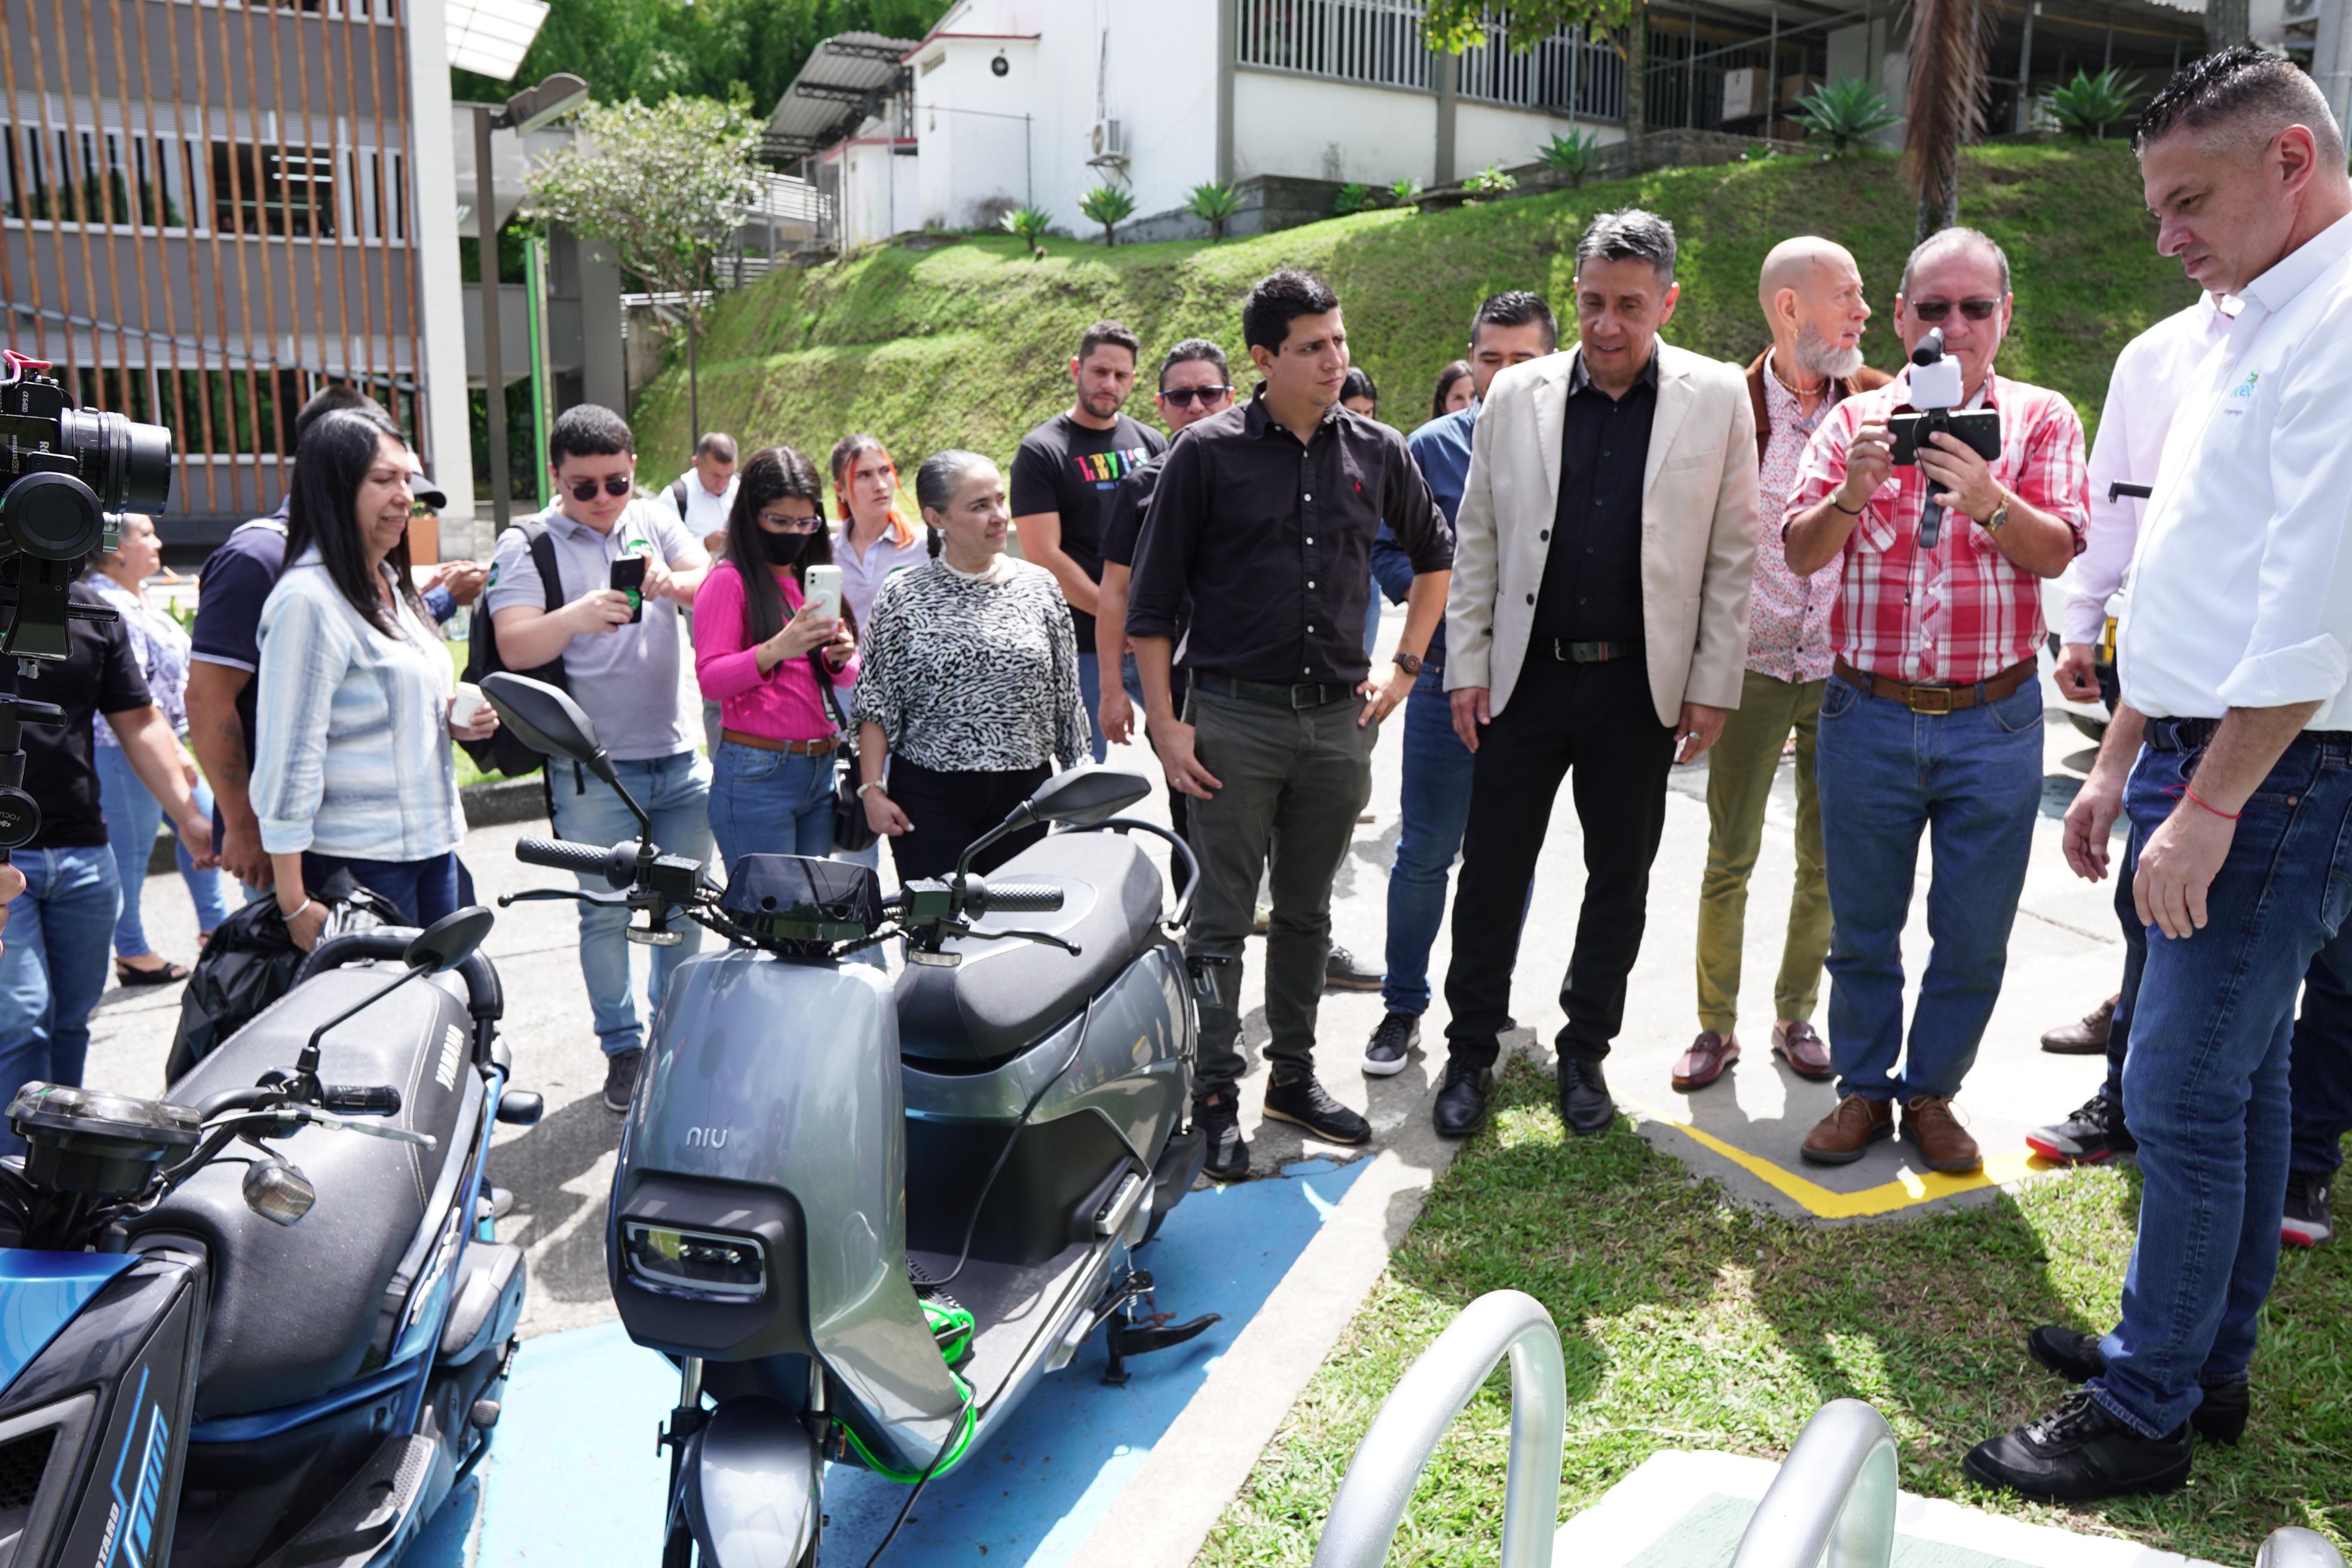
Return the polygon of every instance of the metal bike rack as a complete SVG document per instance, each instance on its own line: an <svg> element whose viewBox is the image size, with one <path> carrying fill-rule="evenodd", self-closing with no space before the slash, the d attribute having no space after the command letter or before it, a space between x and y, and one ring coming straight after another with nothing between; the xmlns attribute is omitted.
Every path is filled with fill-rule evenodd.
<svg viewBox="0 0 2352 1568"><path fill-rule="evenodd" d="M1510 1360L1511 1426L1500 1568L1550 1568L1563 1457L1566 1401L1563 1359L1556 1327L1540 1302L1520 1291L1501 1289L1474 1300L1412 1365L1383 1405L1350 1462L1313 1559L1314 1568L1378 1568L1383 1562L1420 1476L1450 1426L1503 1358ZM2314 1564L2279 1563L2263 1568L2317 1568Z"/></svg>
<svg viewBox="0 0 2352 1568"><path fill-rule="evenodd" d="M2255 1568L2345 1568L2345 1560L2331 1542L2314 1531L2298 1527L2280 1527L2267 1537L2259 1551Z"/></svg>
<svg viewBox="0 0 2352 1568"><path fill-rule="evenodd" d="M1809 1421L1758 1508L1740 1542L1731 1568L1888 1568L1893 1550L1897 1491L1897 1457L1893 1435L1884 1417L1866 1402L1843 1398L1825 1406ZM2318 1568L2317 1564L2295 1564L2293 1568Z"/></svg>

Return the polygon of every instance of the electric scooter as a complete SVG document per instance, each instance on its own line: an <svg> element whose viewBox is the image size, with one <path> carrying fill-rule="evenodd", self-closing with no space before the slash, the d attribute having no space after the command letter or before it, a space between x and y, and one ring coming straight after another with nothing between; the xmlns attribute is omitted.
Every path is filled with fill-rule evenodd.
<svg viewBox="0 0 2352 1568"><path fill-rule="evenodd" d="M406 1546L488 1449L515 1344L525 1285L522 1248L492 1241L484 1163L495 1125L535 1122L540 1097L506 1089L499 976L477 949L493 917L471 908L418 932L375 930L322 941L292 990L152 1100L37 1082L20 1089L5 1113L28 1151L0 1164L0 1560L17 1568L238 1568L387 1563Z"/></svg>
<svg viewBox="0 0 2352 1568"><path fill-rule="evenodd" d="M1137 774L1086 767L1056 776L968 850L952 878L916 881L885 900L872 869L833 858L746 855L719 889L694 860L661 854L635 802L641 837L609 847L524 839L519 859L578 874L582 887L509 894L623 904L646 918L635 940L674 941L681 916L725 938L726 949L683 963L669 979L624 1130L607 1219L608 1275L626 1332L678 1364L682 1390L661 1438L672 1459L663 1563L775 1567L818 1563L826 1463L856 1464L916 1489L956 1466L1096 1331L1106 1333L1110 1382L1124 1382L1128 1358L1187 1342L1218 1321L1152 1311L1154 1282L1133 1258L1201 1173L1206 1140L1186 1123L1197 1026L1193 980L1171 933L1188 915L1198 864L1174 834L1115 814L1150 793ZM585 716L557 689L499 673L483 687L511 734L621 789ZM1186 873L1174 911L1133 833L1167 837ZM984 879L971 861L1005 835L1048 823L1056 830ZM895 936L906 963L896 982L855 954Z"/></svg>

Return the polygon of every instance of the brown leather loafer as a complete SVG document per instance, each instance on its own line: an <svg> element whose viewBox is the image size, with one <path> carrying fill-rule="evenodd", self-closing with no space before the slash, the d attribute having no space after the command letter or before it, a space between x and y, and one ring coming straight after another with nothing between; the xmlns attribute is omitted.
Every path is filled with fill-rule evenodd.
<svg viewBox="0 0 2352 1568"><path fill-rule="evenodd" d="M1841 1098L1835 1109L1811 1131L1801 1150L1802 1157L1809 1162L1826 1164L1848 1164L1861 1158L1871 1143L1893 1136L1895 1119L1891 1102L1850 1094Z"/></svg>
<svg viewBox="0 0 2352 1568"><path fill-rule="evenodd" d="M1836 1076L1827 1046L1810 1022L1776 1023L1771 1035L1771 1048L1799 1077L1814 1081L1825 1081Z"/></svg>
<svg viewBox="0 0 2352 1568"><path fill-rule="evenodd" d="M1728 1067L1738 1060L1741 1050L1735 1034L1721 1034L1712 1031L1702 1031L1674 1068L1672 1082L1675 1090L1687 1092L1705 1088L1716 1081Z"/></svg>
<svg viewBox="0 0 2352 1568"><path fill-rule="evenodd" d="M1903 1110L1902 1135L1916 1146L1923 1162L1932 1171L1949 1173L1978 1169L1982 1162L1978 1144L1956 1119L1949 1098L1920 1096L1906 1102Z"/></svg>
<svg viewBox="0 0 2352 1568"><path fill-rule="evenodd" d="M2041 1047L2046 1053L2073 1055L2103 1055L2107 1048L2115 1011L2120 1001L2119 995L2109 998L2078 1022L2048 1031L2041 1037Z"/></svg>

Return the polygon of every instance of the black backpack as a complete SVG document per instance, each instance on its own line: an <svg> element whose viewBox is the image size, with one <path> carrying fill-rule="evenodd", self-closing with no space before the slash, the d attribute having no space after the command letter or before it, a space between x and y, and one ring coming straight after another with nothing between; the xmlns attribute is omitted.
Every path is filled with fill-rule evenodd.
<svg viewBox="0 0 2352 1568"><path fill-rule="evenodd" d="M210 936L184 989L180 1019L165 1068L166 1082L173 1082L291 989L308 955L292 943L275 899L264 896L233 911ZM313 891L320 903L348 905L355 929L404 924L401 911L339 868Z"/></svg>
<svg viewBox="0 0 2352 1568"><path fill-rule="evenodd" d="M480 770L519 778L540 771L546 760L503 726L484 739L458 742ZM565 603L551 536L544 521L533 519L519 525L542 583L547 614L562 610ZM508 669L500 656L492 616L486 610L473 616L467 663L462 679L478 687L488 674ZM561 656L540 667L513 672L568 690L563 662Z"/></svg>

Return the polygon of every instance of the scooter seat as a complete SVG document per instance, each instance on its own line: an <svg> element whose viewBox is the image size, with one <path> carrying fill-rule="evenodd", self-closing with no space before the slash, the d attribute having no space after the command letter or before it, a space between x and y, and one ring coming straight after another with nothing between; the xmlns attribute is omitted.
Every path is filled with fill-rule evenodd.
<svg viewBox="0 0 2352 1568"><path fill-rule="evenodd" d="M330 1083L396 1086L404 1107L389 1122L436 1137L434 1150L314 1126L271 1143L314 1184L317 1203L299 1224L282 1227L250 1211L240 1195L246 1167L237 1144L133 1225L134 1246L174 1234L202 1242L211 1262L212 1304L197 1390L197 1414L207 1418L298 1405L346 1384L382 1360L379 1325L403 1310L407 1292L394 1276L418 1232L446 1162L467 1154L453 1146L471 1075L469 1013L443 980L411 982L331 1032L322 1043L320 1078ZM397 968L383 963L334 969L306 980L173 1083L166 1098L188 1105L223 1089L250 1086L268 1068L292 1069L311 1030L390 981Z"/></svg>
<svg viewBox="0 0 2352 1568"><path fill-rule="evenodd" d="M952 967L908 963L896 983L901 1056L933 1062L988 1062L1013 1055L1044 1037L1113 981L1155 938L1162 910L1161 873L1129 838L1107 831L1053 834L990 873L991 883L1047 883L1064 889L1064 908L1050 913L995 914L975 922L975 936L948 940L942 950L961 959ZM992 930L1033 930L1057 936L1081 949L1076 956L1046 944L983 934Z"/></svg>

